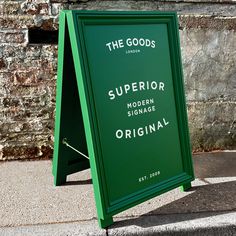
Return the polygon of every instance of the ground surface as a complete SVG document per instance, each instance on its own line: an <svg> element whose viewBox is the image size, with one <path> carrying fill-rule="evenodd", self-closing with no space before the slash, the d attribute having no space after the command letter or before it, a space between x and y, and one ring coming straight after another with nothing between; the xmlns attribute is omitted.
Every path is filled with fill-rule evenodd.
<svg viewBox="0 0 236 236"><path fill-rule="evenodd" d="M0 162L0 236L21 236L35 235L46 236L66 235L71 236L77 235L81 236L86 235L236 235L236 152L223 152L218 153L193 155L196 179L192 184L193 188L187 192L181 192L178 188L171 191L117 215L114 218L115 224L106 231L98 228L96 218L96 211L93 194L92 183L89 170L69 176L66 186L53 187L53 177L51 173L51 161L11 162Z"/></svg>

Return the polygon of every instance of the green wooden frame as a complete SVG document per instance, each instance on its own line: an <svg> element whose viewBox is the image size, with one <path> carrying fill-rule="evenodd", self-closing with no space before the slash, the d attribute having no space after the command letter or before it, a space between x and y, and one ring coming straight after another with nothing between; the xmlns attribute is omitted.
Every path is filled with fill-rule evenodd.
<svg viewBox="0 0 236 236"><path fill-rule="evenodd" d="M183 186L184 191L191 186L191 182L194 178L191 155L191 150L189 140L189 133L187 123L186 105L183 86L183 80L180 49L177 16L175 12L106 12L78 11L62 11L60 15L59 42L58 69L56 112L55 137L54 155L53 162L53 172L55 185L60 185L66 182L66 176L70 174L90 167L91 171L96 202L99 224L103 229L113 223L112 216L131 207L177 187ZM105 181L103 167L103 162L97 121L96 116L95 98L90 83L89 69L87 65L87 54L85 45L84 28L88 24L92 25L101 24L119 24L121 23L136 24L143 23L148 24L161 22L168 24L168 33L171 57L174 91L178 122L180 141L184 171L181 175L175 176L162 184L158 184L150 189L146 189L124 199L113 205L109 205L107 187ZM74 146L88 155L89 155L89 161L85 158L74 153L62 144L63 137L69 137ZM70 110L76 109L78 114L75 118ZM78 133L72 132L74 129L79 131L80 140L78 140ZM67 105L72 103L72 107Z"/></svg>

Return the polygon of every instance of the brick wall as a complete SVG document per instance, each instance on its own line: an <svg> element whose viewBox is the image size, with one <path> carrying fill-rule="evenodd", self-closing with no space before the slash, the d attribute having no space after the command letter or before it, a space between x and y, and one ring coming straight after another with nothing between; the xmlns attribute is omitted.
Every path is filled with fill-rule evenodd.
<svg viewBox="0 0 236 236"><path fill-rule="evenodd" d="M197 0L173 1L169 0L163 1L104 1L30 0L26 1L18 0L0 1L0 160L39 158L52 158L53 146L53 139L57 58L57 43L58 13L60 9L122 10L177 10L179 15L181 42L189 120L192 146L194 151L205 151L221 149L236 149L236 143L236 15L236 2L232 0L209 0L203 1Z"/></svg>

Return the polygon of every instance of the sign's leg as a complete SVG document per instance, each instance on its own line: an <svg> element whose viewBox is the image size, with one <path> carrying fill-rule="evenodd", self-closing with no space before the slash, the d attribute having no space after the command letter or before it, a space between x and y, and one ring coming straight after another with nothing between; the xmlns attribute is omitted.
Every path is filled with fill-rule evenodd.
<svg viewBox="0 0 236 236"><path fill-rule="evenodd" d="M86 139L79 96L78 91L78 86L76 78L74 65L66 17L64 12L60 16L59 42L58 71L57 85L56 108L55 135L54 147L53 166L54 183L56 187L65 183L66 183L66 177L71 174L90 168L89 161L87 158L88 154Z"/></svg>
<svg viewBox="0 0 236 236"><path fill-rule="evenodd" d="M99 219L101 218L98 219L99 225L101 228L106 228L114 223L113 220L114 219L110 216L111 217L108 217L104 219Z"/></svg>
<svg viewBox="0 0 236 236"><path fill-rule="evenodd" d="M182 192L187 191L192 187L191 182L190 181L189 183L183 184L181 187L181 191L184 191Z"/></svg>
<svg viewBox="0 0 236 236"><path fill-rule="evenodd" d="M54 186L59 186L64 184L65 182L66 184L67 175L61 175L63 174L54 176Z"/></svg>

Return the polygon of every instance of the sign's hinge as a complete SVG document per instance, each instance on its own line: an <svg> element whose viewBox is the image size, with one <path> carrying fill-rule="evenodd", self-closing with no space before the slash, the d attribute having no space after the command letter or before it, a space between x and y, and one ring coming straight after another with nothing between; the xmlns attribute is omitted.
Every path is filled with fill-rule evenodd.
<svg viewBox="0 0 236 236"><path fill-rule="evenodd" d="M63 144L70 148L81 155L88 159L90 158L87 156L86 155L75 148L68 143L66 138L63 138L62 143Z"/></svg>

